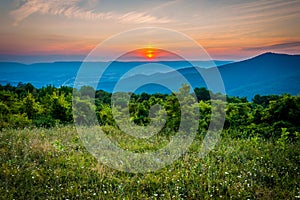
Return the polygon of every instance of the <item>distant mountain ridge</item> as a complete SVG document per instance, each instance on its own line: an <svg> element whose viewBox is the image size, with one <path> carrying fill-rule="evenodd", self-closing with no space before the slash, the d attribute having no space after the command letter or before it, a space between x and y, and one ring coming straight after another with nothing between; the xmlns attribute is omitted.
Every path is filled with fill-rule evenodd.
<svg viewBox="0 0 300 200"><path fill-rule="evenodd" d="M254 95L259 94L263 95L288 93L295 95L300 94L300 55L291 55L271 53L265 53L243 61L231 63L230 61L221 61L217 63L219 71L222 77L227 94L231 96L245 96L250 100ZM51 84L57 87L64 85L67 86L72 86L82 62L57 62L53 63L40 63L28 65L16 63L0 63L0 84L10 83L15 85L19 82L29 82L38 87L45 86ZM207 67L208 63L204 61L193 62L195 68L185 61L160 61L155 63L157 64L172 66L173 71L157 71L150 67L140 73L132 74L124 79L124 85L138 85L147 79L157 82L164 80L169 83L177 85L179 87L182 83L176 79L176 73L182 74L193 87L206 87L205 82L198 72L208 73L216 68ZM98 89L102 89L109 92L113 91L114 86L119 79L127 72L137 66L145 64L149 64L149 62L113 62L111 67L105 72L98 85ZM144 91L150 93L160 92L163 93L170 93L169 89L153 87L153 85L146 85L136 92ZM92 69L98 70L108 63L102 63L96 62L89 64ZM204 68L199 68L202 64Z"/></svg>
<svg viewBox="0 0 300 200"><path fill-rule="evenodd" d="M83 62L77 61L61 61L57 62L27 64L23 64L14 62L0 62L0 84L5 84L9 83L16 86L19 82L32 83L34 86L39 88L50 84L59 87L63 85L68 86L72 86L78 72ZM107 70L103 77L104 81L115 81L119 79L122 75L129 71L133 68L140 65L152 63L152 62L141 61L129 62L121 62L116 61L112 62L85 62L91 70L91 76L94 75L93 71L98 71L103 69L108 65L110 65ZM184 61L159 61L154 63L164 65L172 66L172 70L177 70L183 68L191 67L191 63ZM215 65L222 65L227 64L233 61L192 61L192 63L205 68L211 67ZM160 70L150 68L145 71L139 73L149 75L155 73ZM161 72L167 72L166 70Z"/></svg>
<svg viewBox="0 0 300 200"><path fill-rule="evenodd" d="M270 53L266 53L247 60L226 65L220 67L219 70L222 75L225 86L228 94L238 96L245 96L249 98L253 97L256 94L280 94L287 93L291 94L296 95L300 93L300 55L291 55ZM230 80L234 78L235 82Z"/></svg>
<svg viewBox="0 0 300 200"><path fill-rule="evenodd" d="M258 56L242 61L223 65L218 67L220 73L224 83L226 93L231 96L245 96L250 100L254 95L259 94L263 95L288 93L295 95L300 94L300 55L291 55L271 53L265 53ZM205 81L200 77L196 68L192 67L190 68L179 69L178 72L186 77L193 87L206 87ZM171 79L175 77L174 71L169 73L152 75L149 79L157 80L162 79ZM132 77L132 79L127 80L129 83L134 81L135 83L139 82L139 77ZM206 72L213 69L197 69L203 72ZM146 91L151 93L151 87L147 87Z"/></svg>

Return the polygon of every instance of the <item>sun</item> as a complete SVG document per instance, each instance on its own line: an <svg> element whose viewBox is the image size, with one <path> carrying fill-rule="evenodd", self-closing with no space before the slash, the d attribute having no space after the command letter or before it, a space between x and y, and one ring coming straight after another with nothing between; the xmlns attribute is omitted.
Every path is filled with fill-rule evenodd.
<svg viewBox="0 0 300 200"><path fill-rule="evenodd" d="M150 49L147 49L145 53L146 57L149 59L155 58L154 57L154 51Z"/></svg>
<svg viewBox="0 0 300 200"><path fill-rule="evenodd" d="M147 53L146 55L149 59L153 58L153 54L151 53Z"/></svg>

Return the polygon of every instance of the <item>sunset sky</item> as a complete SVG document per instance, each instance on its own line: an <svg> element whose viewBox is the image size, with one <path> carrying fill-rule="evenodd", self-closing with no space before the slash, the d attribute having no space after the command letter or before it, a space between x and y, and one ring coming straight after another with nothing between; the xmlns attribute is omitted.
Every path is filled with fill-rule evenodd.
<svg viewBox="0 0 300 200"><path fill-rule="evenodd" d="M205 48L213 59L230 60L239 60L248 58L267 51L292 54L300 54L300 0L170 0L130 0L124 1L112 0L0 0L0 60L21 61L28 62L64 60L81 60L97 45L111 36L131 29L143 27L159 27L171 29L182 33L192 38ZM154 46L161 41L155 41ZM127 44L129 49L131 44ZM176 49L176 43L173 48ZM118 48L117 44L114 48Z"/></svg>

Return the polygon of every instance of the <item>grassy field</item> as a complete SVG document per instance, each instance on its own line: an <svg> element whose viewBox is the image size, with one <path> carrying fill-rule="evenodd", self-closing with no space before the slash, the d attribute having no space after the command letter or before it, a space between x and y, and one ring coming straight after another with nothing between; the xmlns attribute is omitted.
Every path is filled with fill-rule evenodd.
<svg viewBox="0 0 300 200"><path fill-rule="evenodd" d="M300 142L286 143L279 141L266 140L255 137L247 139L233 139L224 135L215 149L202 159L198 155L202 137L197 138L191 146L190 151L172 164L156 172L141 174L136 174L117 171L105 166L98 162L82 145L74 127L70 126L62 126L49 129L37 128L15 130L9 129L0 131L0 199L222 199L295 199L300 198ZM130 141L111 126L103 129L113 138L117 138L121 146L137 150L140 146L149 150L156 148L155 141L164 141L159 144L163 144L169 139L157 135L154 141Z"/></svg>

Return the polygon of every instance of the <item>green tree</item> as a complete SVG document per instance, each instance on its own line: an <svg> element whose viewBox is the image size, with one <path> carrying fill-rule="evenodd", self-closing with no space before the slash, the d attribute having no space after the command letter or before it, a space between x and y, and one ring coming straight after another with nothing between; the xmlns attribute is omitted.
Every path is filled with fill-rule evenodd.
<svg viewBox="0 0 300 200"><path fill-rule="evenodd" d="M249 103L230 103L227 105L226 112L226 118L225 127L228 128L234 128L239 129L251 123L253 119L253 117L251 113L251 108Z"/></svg>
<svg viewBox="0 0 300 200"><path fill-rule="evenodd" d="M281 133L282 128L287 128L287 131L292 132L299 132L300 130L300 126L299 122L300 116L300 96L295 97L290 95L283 95L281 98L275 101L270 101L269 105L266 109L265 115L263 118L264 121L269 124L269 126L273 128L274 135L275 137L279 137Z"/></svg>
<svg viewBox="0 0 300 200"><path fill-rule="evenodd" d="M100 125L113 125L111 126L115 125L115 121L113 116L112 111L109 105L108 104L104 104L102 107L101 111L97 112L97 114Z"/></svg>
<svg viewBox="0 0 300 200"><path fill-rule="evenodd" d="M35 99L31 93L28 93L26 97L23 98L21 106L21 112L26 114L27 115L29 119L33 119L37 117L41 112L41 107L39 103L35 101Z"/></svg>
<svg viewBox="0 0 300 200"><path fill-rule="evenodd" d="M206 88L202 87L200 88L195 88L194 91L196 96L199 102L200 101L206 101L211 99L210 94L210 93Z"/></svg>
<svg viewBox="0 0 300 200"><path fill-rule="evenodd" d="M72 111L71 102L68 102L64 94L58 95L56 93L53 93L52 97L51 95L51 114L54 119L58 119L61 123L70 123L72 120Z"/></svg>
<svg viewBox="0 0 300 200"><path fill-rule="evenodd" d="M90 86L82 86L79 91L82 97L86 97L93 98L95 97L95 94L96 92L94 88Z"/></svg>

